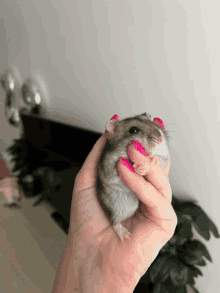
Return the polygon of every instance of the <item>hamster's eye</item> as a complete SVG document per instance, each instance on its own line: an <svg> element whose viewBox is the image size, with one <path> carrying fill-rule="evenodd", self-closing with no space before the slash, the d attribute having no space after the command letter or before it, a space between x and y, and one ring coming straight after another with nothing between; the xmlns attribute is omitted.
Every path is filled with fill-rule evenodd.
<svg viewBox="0 0 220 293"><path fill-rule="evenodd" d="M132 134L138 133L140 130L140 129L136 127L133 127L129 129L129 132Z"/></svg>

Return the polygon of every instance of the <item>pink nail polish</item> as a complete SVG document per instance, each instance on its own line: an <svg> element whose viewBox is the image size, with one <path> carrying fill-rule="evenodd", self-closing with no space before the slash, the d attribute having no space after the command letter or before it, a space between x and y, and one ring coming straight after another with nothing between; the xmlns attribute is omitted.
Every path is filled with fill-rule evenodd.
<svg viewBox="0 0 220 293"><path fill-rule="evenodd" d="M156 117L152 120L155 122L160 125L164 130L165 128L163 120L157 117Z"/></svg>
<svg viewBox="0 0 220 293"><path fill-rule="evenodd" d="M117 120L119 116L116 114L109 120Z"/></svg>
<svg viewBox="0 0 220 293"><path fill-rule="evenodd" d="M116 114L109 120L118 120L119 116ZM104 133L109 134L109 131L107 130L104 131L106 132Z"/></svg>
<svg viewBox="0 0 220 293"><path fill-rule="evenodd" d="M122 164L127 167L130 171L134 173L135 171L133 167L126 159L122 158L121 161Z"/></svg>
<svg viewBox="0 0 220 293"><path fill-rule="evenodd" d="M139 151L139 152L145 156L149 156L148 155L142 145L138 142L134 140L133 139L132 144L136 145L135 146L135 149Z"/></svg>

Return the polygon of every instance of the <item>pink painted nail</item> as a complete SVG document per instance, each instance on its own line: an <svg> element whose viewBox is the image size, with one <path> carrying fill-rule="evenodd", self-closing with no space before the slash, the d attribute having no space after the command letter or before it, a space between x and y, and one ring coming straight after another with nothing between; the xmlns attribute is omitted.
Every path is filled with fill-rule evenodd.
<svg viewBox="0 0 220 293"><path fill-rule="evenodd" d="M119 116L116 114L109 120L118 120ZM109 134L109 132L106 128L105 133L108 134Z"/></svg>
<svg viewBox="0 0 220 293"><path fill-rule="evenodd" d="M127 167L130 171L134 173L135 171L133 167L126 159L122 158L121 161L122 164Z"/></svg>
<svg viewBox="0 0 220 293"><path fill-rule="evenodd" d="M142 145L138 142L134 140L130 142L135 145L135 149L139 151L139 152L145 156L149 156L148 155Z"/></svg>
<svg viewBox="0 0 220 293"><path fill-rule="evenodd" d="M109 120L117 120L119 116L116 114Z"/></svg>
<svg viewBox="0 0 220 293"><path fill-rule="evenodd" d="M152 120L157 123L164 129L165 129L164 123L163 120L157 117L156 117Z"/></svg>

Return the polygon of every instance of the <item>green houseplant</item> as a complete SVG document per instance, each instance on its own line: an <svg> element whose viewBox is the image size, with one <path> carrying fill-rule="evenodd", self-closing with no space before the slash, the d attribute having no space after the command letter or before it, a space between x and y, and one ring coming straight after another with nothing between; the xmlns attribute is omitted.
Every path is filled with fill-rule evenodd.
<svg viewBox="0 0 220 293"><path fill-rule="evenodd" d="M199 266L205 266L206 264L203 258L205 258L212 262L211 257L204 244L197 240L191 239L193 237L192 228L193 226L199 234L206 240L210 240L210 232L212 232L216 238L220 238L220 236L216 227L199 205L197 205L197 201L193 200L181 200L173 195L172 200L172 204L178 218L178 223L175 232L173 236L160 251L157 257L144 275L143 275L133 293L141 292L162 293L168 293L172 292L179 293L187 293L187 285L191 286L195 293L200 293L195 287L195 278L202 274L198 267Z"/></svg>

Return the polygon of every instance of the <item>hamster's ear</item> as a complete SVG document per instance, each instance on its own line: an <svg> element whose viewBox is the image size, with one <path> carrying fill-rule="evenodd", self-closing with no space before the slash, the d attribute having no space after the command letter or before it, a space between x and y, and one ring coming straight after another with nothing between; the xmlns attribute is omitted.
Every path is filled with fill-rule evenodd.
<svg viewBox="0 0 220 293"><path fill-rule="evenodd" d="M121 121L120 117L118 115L114 115L106 125L106 130L108 130L110 136L114 133L115 133L116 130L118 126L118 121Z"/></svg>
<svg viewBox="0 0 220 293"><path fill-rule="evenodd" d="M163 121L159 118L155 117L153 120L153 122L160 126L164 131L165 129L165 127Z"/></svg>
<svg viewBox="0 0 220 293"><path fill-rule="evenodd" d="M106 130L108 130L109 134L110 135L116 132L116 130L119 124L119 121L117 120L110 120L106 125Z"/></svg>
<svg viewBox="0 0 220 293"><path fill-rule="evenodd" d="M147 118L147 119L151 119L151 115L146 113L146 112L142 114L139 116L143 116Z"/></svg>

